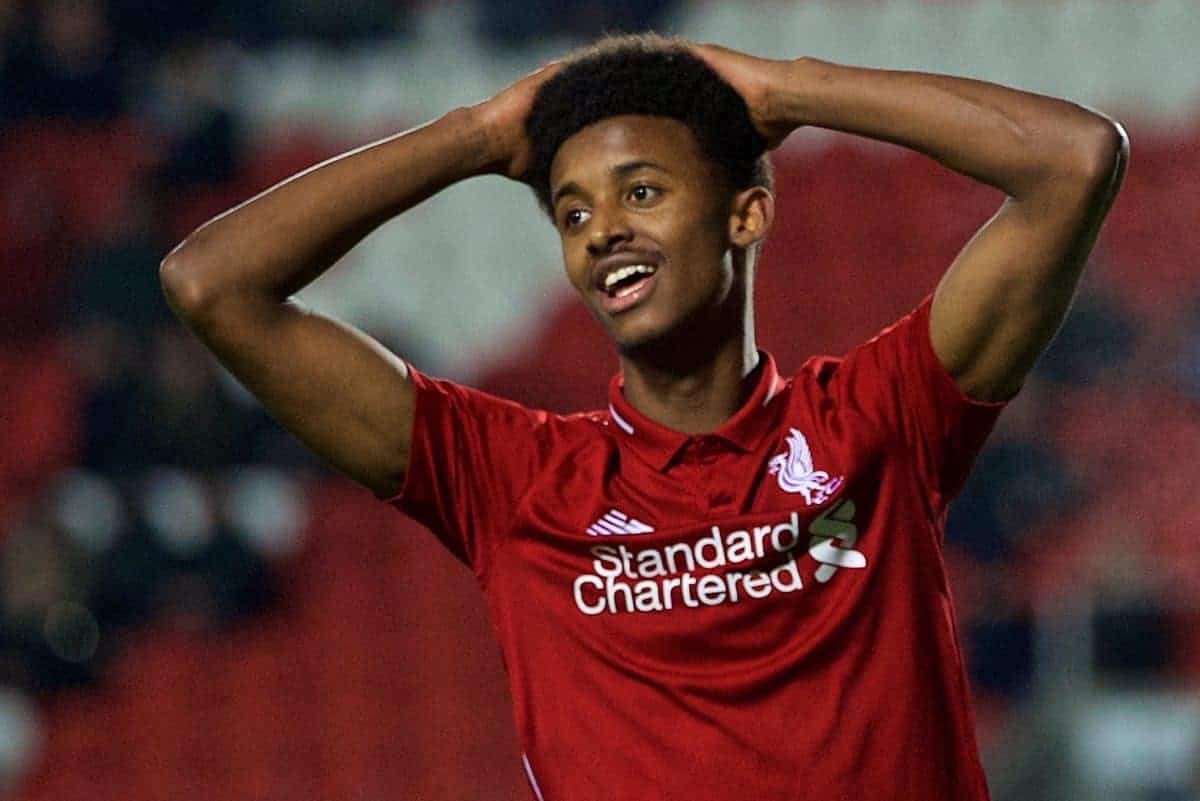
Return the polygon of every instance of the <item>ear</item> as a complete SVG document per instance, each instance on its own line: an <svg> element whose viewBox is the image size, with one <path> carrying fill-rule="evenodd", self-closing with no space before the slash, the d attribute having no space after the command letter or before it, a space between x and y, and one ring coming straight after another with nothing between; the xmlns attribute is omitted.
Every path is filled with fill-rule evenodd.
<svg viewBox="0 0 1200 801"><path fill-rule="evenodd" d="M740 192L734 196L730 210L728 235L731 243L736 246L745 249L763 240L770 229L774 218L774 199L772 193L764 187L754 186Z"/></svg>

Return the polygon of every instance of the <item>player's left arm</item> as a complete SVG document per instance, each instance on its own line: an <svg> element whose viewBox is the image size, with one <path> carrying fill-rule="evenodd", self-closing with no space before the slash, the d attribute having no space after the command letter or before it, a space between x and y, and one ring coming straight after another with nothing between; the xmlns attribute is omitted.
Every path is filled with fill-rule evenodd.
<svg viewBox="0 0 1200 801"><path fill-rule="evenodd" d="M695 51L728 80L745 99L756 125L773 148L798 126L811 125L853 133L902 145L926 154L943 165L1002 190L1007 196L999 210L964 247L938 284L931 312L930 334L935 353L966 394L980 400L1004 400L1013 396L1065 317L1085 262L1122 181L1129 150L1128 137L1121 125L1104 114L1067 101L976 80L933 74L853 67L807 58L785 61L762 59L717 46L697 45Z"/></svg>

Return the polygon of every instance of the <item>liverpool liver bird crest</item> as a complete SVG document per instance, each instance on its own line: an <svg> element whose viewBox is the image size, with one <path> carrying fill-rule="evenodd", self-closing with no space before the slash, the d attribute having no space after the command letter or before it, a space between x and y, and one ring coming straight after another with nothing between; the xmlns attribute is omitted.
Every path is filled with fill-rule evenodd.
<svg viewBox="0 0 1200 801"><path fill-rule="evenodd" d="M788 452L774 457L769 461L769 473L777 476L780 488L787 492L801 494L809 506L818 505L824 502L840 487L844 480L843 476L832 477L825 471L815 470L810 449L804 435L797 429L791 428L787 438Z"/></svg>

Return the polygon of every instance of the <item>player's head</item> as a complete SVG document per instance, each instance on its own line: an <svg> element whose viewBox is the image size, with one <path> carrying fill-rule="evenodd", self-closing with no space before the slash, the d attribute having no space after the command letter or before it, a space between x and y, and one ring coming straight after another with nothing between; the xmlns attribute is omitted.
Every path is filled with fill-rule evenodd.
<svg viewBox="0 0 1200 801"><path fill-rule="evenodd" d="M772 175L764 138L755 130L742 97L679 39L650 34L608 37L567 57L559 71L541 87L525 125L534 152L526 178L560 234L568 277L622 349L631 349L670 336L747 322L754 259L773 218ZM618 291L632 289L633 274L610 290L596 284L606 276L603 259L647 262L656 272L626 299L614 297Z"/></svg>

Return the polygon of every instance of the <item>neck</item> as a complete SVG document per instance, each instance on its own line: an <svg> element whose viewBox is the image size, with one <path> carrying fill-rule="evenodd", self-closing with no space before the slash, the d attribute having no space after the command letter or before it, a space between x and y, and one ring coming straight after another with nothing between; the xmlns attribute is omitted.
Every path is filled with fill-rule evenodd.
<svg viewBox="0 0 1200 801"><path fill-rule="evenodd" d="M650 419L674 430L689 434L707 433L716 430L735 413L752 393L755 382L746 380L760 363L751 326L746 326L736 334L713 343L692 341L683 347L664 347L620 354L620 365L624 380L624 396L633 407Z"/></svg>

